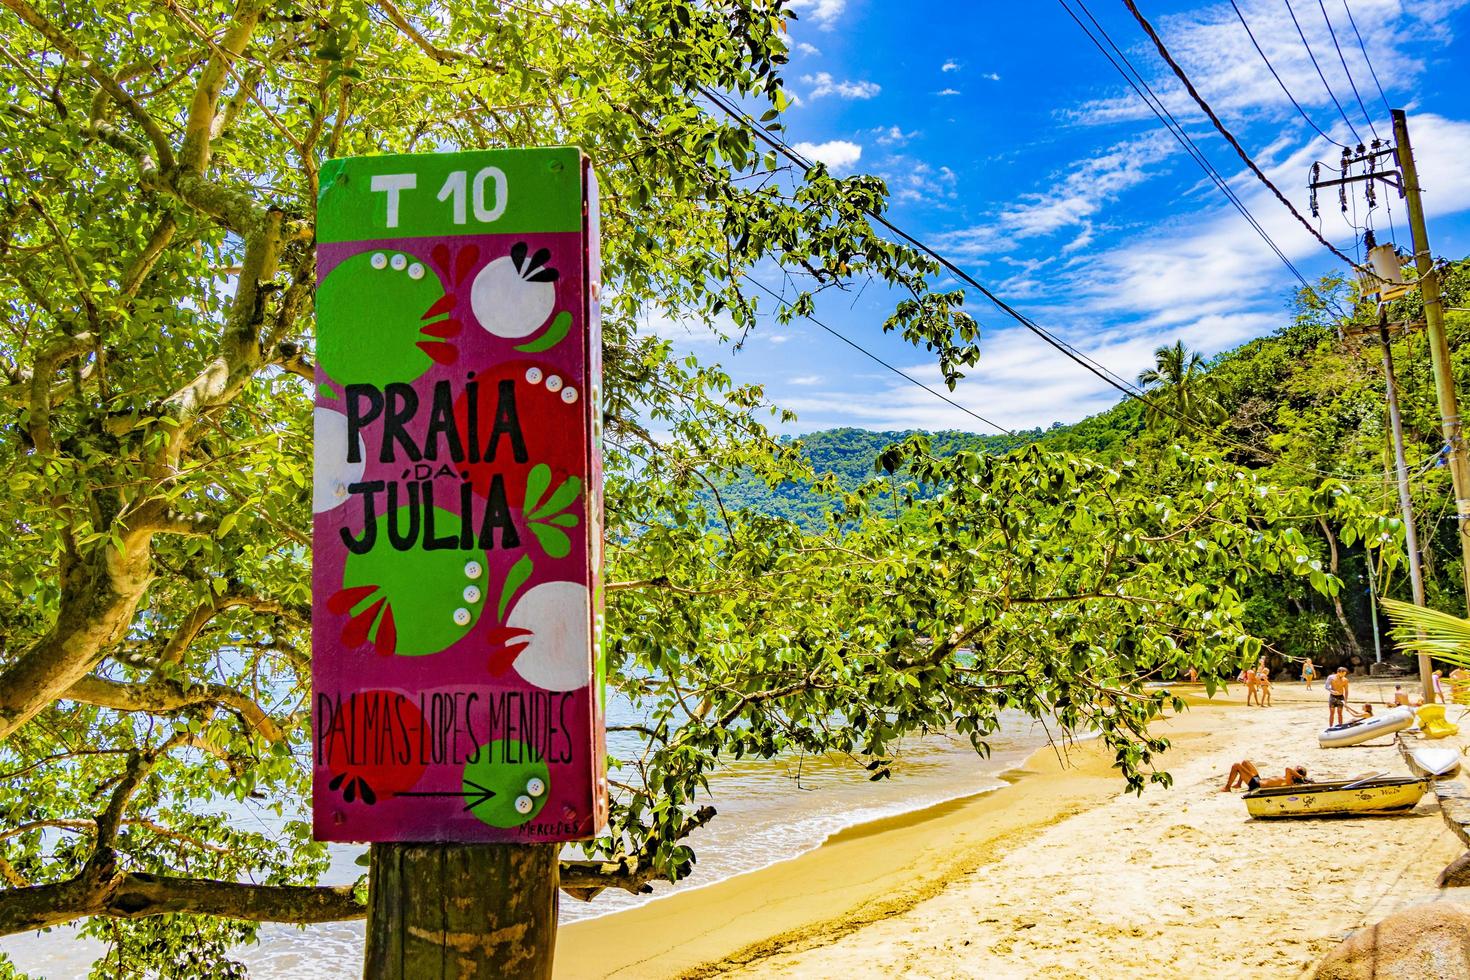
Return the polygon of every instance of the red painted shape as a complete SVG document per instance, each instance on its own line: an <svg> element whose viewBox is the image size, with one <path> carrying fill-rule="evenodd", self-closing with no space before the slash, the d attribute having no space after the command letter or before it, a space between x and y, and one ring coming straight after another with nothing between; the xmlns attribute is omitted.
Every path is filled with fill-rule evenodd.
<svg viewBox="0 0 1470 980"><path fill-rule="evenodd" d="M384 607L387 599L380 599L363 612L353 617L343 629L342 638L344 645L350 648L360 647L367 642L369 631L380 610Z"/></svg>
<svg viewBox="0 0 1470 980"><path fill-rule="evenodd" d="M463 283L475 266L480 255L478 246L471 244L460 249L455 261L453 283L457 286Z"/></svg>
<svg viewBox="0 0 1470 980"><path fill-rule="evenodd" d="M375 648L379 655L390 656L395 652L397 635L391 604L386 607L375 638Z"/></svg>
<svg viewBox="0 0 1470 980"><path fill-rule="evenodd" d="M421 333L440 338L446 338L456 336L462 331L462 323L458 319L451 318L429 324L421 328Z"/></svg>
<svg viewBox="0 0 1470 980"><path fill-rule="evenodd" d="M346 615L362 600L376 592L380 588L376 585L364 585L340 590L328 599L327 604L328 611L337 615Z"/></svg>
<svg viewBox="0 0 1470 980"><path fill-rule="evenodd" d="M427 311L422 315L421 319L426 320L442 315L451 311L456 307L457 299L453 294L447 293L429 307Z"/></svg>
<svg viewBox="0 0 1470 980"><path fill-rule="evenodd" d="M529 643L522 643L505 646L493 651L487 663L487 670L493 676L502 676L510 672L518 655L528 647Z"/></svg>
<svg viewBox="0 0 1470 980"><path fill-rule="evenodd" d="M458 348L454 345L441 341L418 341L415 346L419 348L438 364L446 365L454 362L458 356Z"/></svg>
<svg viewBox="0 0 1470 980"><path fill-rule="evenodd" d="M487 497L495 475L502 476L509 506L519 508L524 502L528 473L540 462L551 467L551 483L542 500L550 496L569 476L585 476L585 392L578 390L575 402L563 401L564 388L554 393L546 387L545 380L557 371L531 358L502 363L476 377L480 443L488 443L498 406L500 381L513 381L518 420L529 452L524 463L514 460L509 438L500 438L494 460L464 465L475 493ZM455 420L460 433L468 433L468 394L464 394L455 402ZM529 382L526 374L534 368L541 373L540 382Z"/></svg>
<svg viewBox="0 0 1470 980"><path fill-rule="evenodd" d="M367 784L378 801L412 788L426 770L418 751L423 723L422 715L414 701L397 691L368 690L355 693L341 703L338 716L331 721L331 729L323 738L327 766L334 778L343 777L338 790L345 793L349 783L357 779ZM361 802L368 803L359 787L353 795Z"/></svg>

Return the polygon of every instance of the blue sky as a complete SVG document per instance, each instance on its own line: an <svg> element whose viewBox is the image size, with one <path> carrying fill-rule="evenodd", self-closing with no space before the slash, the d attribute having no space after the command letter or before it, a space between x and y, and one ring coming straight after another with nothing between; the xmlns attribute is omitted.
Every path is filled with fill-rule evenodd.
<svg viewBox="0 0 1470 980"><path fill-rule="evenodd" d="M897 223L939 248L1012 303L1111 369L1129 378L1152 363L1152 348L1176 340L1213 355L1287 323L1292 277L1055 2L798 0L787 82L798 103L786 113L787 139L839 172L870 172L888 179ZM1408 112L1435 252L1457 258L1470 252L1470 0L1347 0L1389 103ZM739 381L762 381L773 401L800 413L795 432L845 425L876 429L953 428L987 431L982 424L854 353L809 323L763 324L739 351L720 346L706 328L661 319L648 325L681 347L723 363ZM1336 164L1340 151L1304 122L1258 56L1229 2L1201 4L1143 0L1139 4L1205 96L1281 189L1307 214L1306 171L1313 160ZM982 324L982 360L951 397L1011 428L1073 421L1112 405L1118 394L971 295L966 304ZM1252 178L1191 102L1119 0L1090 0L1089 6L1282 249L1309 279L1343 267ZM1342 143L1356 143L1314 69L1282 0L1235 0L1283 80L1317 125ZM944 391L926 354L880 331L896 297L875 286L819 298L821 319L912 374ZM1356 130L1371 138L1316 0L1290 0L1323 72ZM1323 0L1354 81L1379 135L1390 136L1388 116L1340 0ZM1329 191L1322 196L1321 232L1350 255L1358 236ZM1383 192L1371 220L1381 241L1392 239L1388 210L1407 250L1406 210L1396 196Z"/></svg>

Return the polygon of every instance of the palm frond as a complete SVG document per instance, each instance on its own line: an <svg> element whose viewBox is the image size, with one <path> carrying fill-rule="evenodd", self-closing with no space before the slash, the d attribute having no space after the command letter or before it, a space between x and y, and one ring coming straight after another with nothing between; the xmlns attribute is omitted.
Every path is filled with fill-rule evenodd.
<svg viewBox="0 0 1470 980"><path fill-rule="evenodd" d="M1436 610L1382 597L1380 601L1392 624L1391 635L1402 649L1416 653L1423 653L1459 666L1470 667L1470 620Z"/></svg>

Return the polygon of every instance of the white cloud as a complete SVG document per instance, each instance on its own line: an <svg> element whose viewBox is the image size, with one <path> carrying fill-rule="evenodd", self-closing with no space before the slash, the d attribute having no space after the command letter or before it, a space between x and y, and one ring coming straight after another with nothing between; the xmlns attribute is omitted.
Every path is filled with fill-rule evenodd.
<svg viewBox="0 0 1470 980"><path fill-rule="evenodd" d="M897 155L884 161L882 174L894 199L900 201L936 201L955 198L957 179L956 173L945 165L935 169L931 164L902 155Z"/></svg>
<svg viewBox="0 0 1470 980"><path fill-rule="evenodd" d="M1246 115L1302 124L1296 108L1261 59L1244 27L1229 4L1218 4L1158 19L1155 24L1170 50L1211 105L1228 122ZM1357 104L1327 25L1315 4L1304 4L1296 16L1317 59L1315 67L1285 4L1275 0L1240 0L1238 5L1255 38L1287 88L1318 125L1346 143L1352 134L1316 72L1319 65L1354 127L1368 139L1372 134L1362 109ZM1425 40L1447 41L1450 17L1470 0L1443 0L1437 3L1402 4L1397 0L1353 0L1353 14L1381 82L1400 99L1413 92L1415 80L1425 71ZM1328 6L1348 68L1381 135L1386 133L1386 112L1376 94L1368 67L1339 3ZM1133 63L1150 74L1151 86L1181 122L1204 121L1197 107L1172 74L1160 64L1151 46L1141 44ZM1085 102L1065 115L1085 123L1100 124L1153 118L1147 106L1120 81L1117 94Z"/></svg>
<svg viewBox="0 0 1470 980"><path fill-rule="evenodd" d="M799 53L809 56L820 56L821 52L818 48L811 44L806 42L798 42L795 47Z"/></svg>
<svg viewBox="0 0 1470 980"><path fill-rule="evenodd" d="M961 91L951 88L946 88L934 93L938 96L945 97L961 95Z"/></svg>
<svg viewBox="0 0 1470 980"><path fill-rule="evenodd" d="M982 73L980 77L987 80L994 81L1000 81L1001 77L998 73L992 72Z"/></svg>
<svg viewBox="0 0 1470 980"><path fill-rule="evenodd" d="M800 18L804 19L809 16L822 30L832 30L837 24L846 7L847 0L789 0L787 7L797 12Z"/></svg>
<svg viewBox="0 0 1470 980"><path fill-rule="evenodd" d="M819 72L815 74L803 76L802 81L813 86L809 94L813 98L821 97L830 94L835 94L844 99L863 100L871 99L880 93L881 87L877 84L866 80L854 81L845 80L837 81L829 72Z"/></svg>
<svg viewBox="0 0 1470 980"><path fill-rule="evenodd" d="M940 70L945 73L957 71L960 69L961 65L957 62L951 59L944 62Z"/></svg>
<svg viewBox="0 0 1470 980"><path fill-rule="evenodd" d="M813 374L807 375L794 376L787 379L788 384L800 386L813 386L821 383L825 379L820 375Z"/></svg>
<svg viewBox="0 0 1470 980"><path fill-rule="evenodd" d="M1066 232L1074 237L1060 249L1066 255L1086 247L1092 241L1093 217L1124 193L1156 175L1156 165L1177 152L1168 134L1150 131L1140 137L1120 142L1055 176L1050 186L1042 192L1020 195L1016 204L1003 208L978 225L939 236L939 243L961 258L971 259L1008 250L1019 241Z"/></svg>
<svg viewBox="0 0 1470 980"><path fill-rule="evenodd" d="M826 164L831 170L845 170L857 162L861 157L862 147L858 144L845 140L832 140L823 143L799 142L794 145L794 149L802 156Z"/></svg>
<svg viewBox="0 0 1470 980"><path fill-rule="evenodd" d="M735 333L734 323L728 313L722 313L711 322L683 315L674 316L663 310L653 310L644 313L636 320L639 334L672 341L677 345L706 344L720 344Z"/></svg>
<svg viewBox="0 0 1470 980"><path fill-rule="evenodd" d="M904 132L901 127L894 125L887 127L878 127L872 131L878 144L884 146L903 146L910 140L918 135L918 131Z"/></svg>

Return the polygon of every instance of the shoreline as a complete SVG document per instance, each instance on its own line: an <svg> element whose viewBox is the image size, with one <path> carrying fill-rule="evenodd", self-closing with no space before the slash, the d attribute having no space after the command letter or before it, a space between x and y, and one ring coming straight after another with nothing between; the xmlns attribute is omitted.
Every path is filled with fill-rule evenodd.
<svg viewBox="0 0 1470 980"><path fill-rule="evenodd" d="M1349 821L1250 822L1237 795L1218 793L1225 768L1243 756L1255 759L1264 771L1303 761L1317 778L1404 767L1392 742L1348 750L1319 750L1325 694L1278 681L1272 709L1247 708L1240 698L1179 686L1191 709L1156 726L1173 744L1160 763L1176 781L1130 797L1108 754L1096 740L1070 744L1063 765L1048 745L1002 776L1007 786L844 829L799 857L562 928L557 950L557 978L844 975L1095 976L1126 962L1138 976L1187 976L1225 969L1237 976L1292 976L1308 969L1345 935L1413 901L1453 896L1434 887L1435 874L1464 850L1443 825L1430 794L1410 816ZM1355 700L1381 701L1393 684L1366 680L1354 684ZM1344 866L1323 861L1328 846ZM1464 736L1440 744L1465 745Z"/></svg>
<svg viewBox="0 0 1470 980"><path fill-rule="evenodd" d="M629 977L701 977L840 935L908 909L943 889L960 863L984 864L983 853L1059 821L1124 787L1096 738L1083 738L1064 746L1043 745L1016 765L995 774L1003 785L845 827L806 852L727 878L657 897L637 907L576 920L559 930L556 978ZM952 851L956 842L975 850L972 863ZM854 861L867 868L856 881L848 880ZM694 932L690 923L709 923L711 927Z"/></svg>

